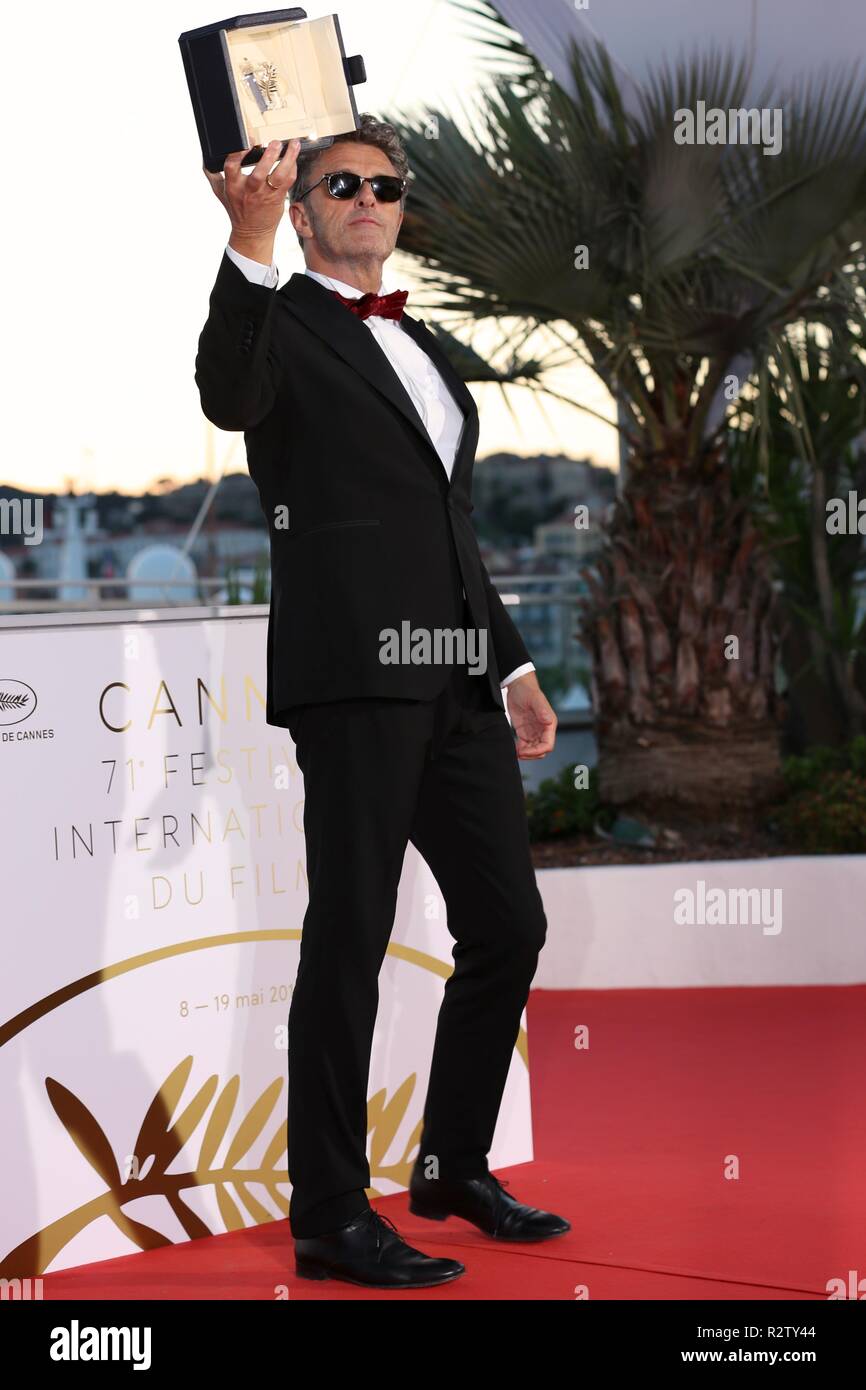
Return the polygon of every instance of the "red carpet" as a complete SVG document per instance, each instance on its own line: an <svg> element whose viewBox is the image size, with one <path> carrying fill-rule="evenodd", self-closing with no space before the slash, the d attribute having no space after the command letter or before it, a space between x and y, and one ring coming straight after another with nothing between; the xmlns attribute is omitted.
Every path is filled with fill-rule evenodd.
<svg viewBox="0 0 866 1390"><path fill-rule="evenodd" d="M409 1215L405 1195L381 1199L377 1204L413 1246L463 1261L467 1274L442 1288L394 1293L296 1279L287 1220L45 1276L45 1299L275 1299L275 1286L288 1285L290 1300L437 1299L574 1300L585 1285L590 1299L709 1300L826 1300L828 1279L866 1278L866 1112L862 1096L866 1067L866 986L738 989L532 992L528 1010L536 1162L497 1173L518 1199L567 1216L573 1227L568 1234L536 1245L498 1245L456 1217L437 1224ZM575 1029L588 1027L589 1049L574 1048ZM724 1176L737 1163L738 1179Z"/></svg>

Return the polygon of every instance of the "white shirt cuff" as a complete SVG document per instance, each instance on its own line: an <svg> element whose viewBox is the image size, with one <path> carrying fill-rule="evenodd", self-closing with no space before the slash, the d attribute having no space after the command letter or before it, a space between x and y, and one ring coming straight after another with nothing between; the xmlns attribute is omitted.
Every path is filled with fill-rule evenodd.
<svg viewBox="0 0 866 1390"><path fill-rule="evenodd" d="M501 688L505 688L512 681L525 674L536 669L534 663L530 662L522 665L512 671L509 676L500 682Z"/></svg>
<svg viewBox="0 0 866 1390"><path fill-rule="evenodd" d="M238 267L251 282L274 288L277 286L279 276L276 264L272 262L269 266L245 256L229 245L225 249L228 256Z"/></svg>

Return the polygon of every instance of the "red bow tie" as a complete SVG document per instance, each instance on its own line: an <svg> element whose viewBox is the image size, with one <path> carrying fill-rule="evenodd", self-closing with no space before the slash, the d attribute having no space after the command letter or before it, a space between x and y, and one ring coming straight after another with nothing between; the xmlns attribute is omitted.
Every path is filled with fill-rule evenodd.
<svg viewBox="0 0 866 1390"><path fill-rule="evenodd" d="M408 296L408 291L397 290L385 295L368 293L357 299L348 298L336 291L331 290L332 294L353 313L363 320L371 316L379 316L400 321Z"/></svg>

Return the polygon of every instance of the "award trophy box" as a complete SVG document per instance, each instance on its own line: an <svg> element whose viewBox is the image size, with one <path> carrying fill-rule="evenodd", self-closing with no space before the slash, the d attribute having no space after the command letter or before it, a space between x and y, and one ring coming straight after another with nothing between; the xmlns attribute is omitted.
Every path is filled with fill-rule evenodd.
<svg viewBox="0 0 866 1390"><path fill-rule="evenodd" d="M331 145L335 136L359 128L353 86L367 80L361 56L346 57L338 17L334 14L310 20L301 8L240 15L180 34L179 43L202 150L204 167L211 172L221 171L228 153L247 149L242 165L256 164L270 140L281 139L280 158L292 138L301 139L301 150Z"/></svg>

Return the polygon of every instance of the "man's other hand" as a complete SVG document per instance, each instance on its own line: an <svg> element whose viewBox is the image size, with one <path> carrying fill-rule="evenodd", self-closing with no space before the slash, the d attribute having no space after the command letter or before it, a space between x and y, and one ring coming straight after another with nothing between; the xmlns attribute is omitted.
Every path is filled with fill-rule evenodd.
<svg viewBox="0 0 866 1390"><path fill-rule="evenodd" d="M516 748L518 759L531 759L545 757L554 747L557 716L542 691L535 672L529 672L509 683L506 688L507 708L509 719L518 736Z"/></svg>

